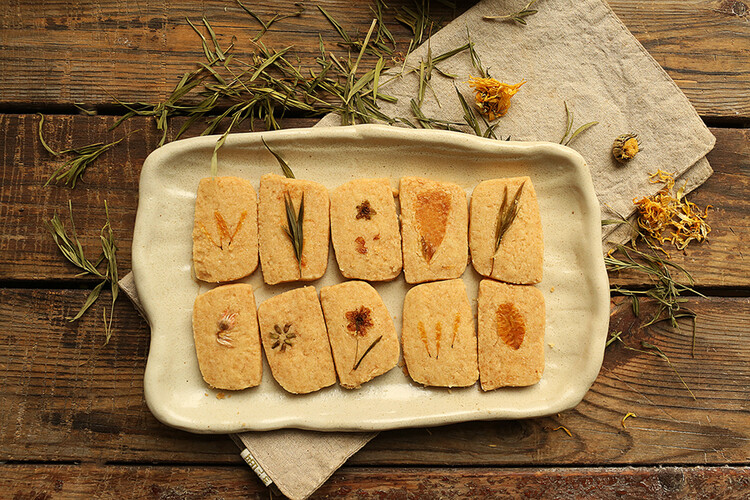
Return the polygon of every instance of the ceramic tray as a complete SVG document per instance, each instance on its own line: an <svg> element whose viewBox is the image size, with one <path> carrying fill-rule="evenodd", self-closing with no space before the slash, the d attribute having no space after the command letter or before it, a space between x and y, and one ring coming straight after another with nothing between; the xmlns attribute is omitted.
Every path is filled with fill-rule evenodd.
<svg viewBox="0 0 750 500"><path fill-rule="evenodd" d="M274 381L265 359L262 385L239 392L211 390L204 382L199 371L192 334L191 317L195 296L213 287L191 277L193 213L199 179L210 174L210 160L217 137L203 137L173 142L155 151L145 160L140 181L140 195L131 258L137 289L152 330L144 383L146 401L153 414L165 424L198 433L222 433L290 427L323 430L377 430L414 426L431 426L470 420L525 418L553 414L579 404L600 371L608 325L608 282L602 254L599 206L585 160L572 149L549 143L519 143L490 140L455 132L407 129L374 125L320 128L229 135L219 154L219 175L233 175L251 179L257 191L261 174L280 171L276 159L263 148L261 136L286 160L298 177L317 181L330 188L359 177L389 177L395 188L401 175L423 176L460 184L468 195L481 180L529 174L534 184L540 205L544 237L544 279L538 286L546 300L545 372L539 384L525 388L507 388L485 393L477 386L458 389L426 388L413 383L398 367L354 391L336 385L305 396L288 394ZM403 296L409 287L402 275L392 282L376 285L400 333ZM301 284L264 286L260 268L244 281L253 285L257 303ZM331 250L327 274L311 284L318 288L343 281ZM476 296L480 277L469 264L463 276L476 317Z"/></svg>

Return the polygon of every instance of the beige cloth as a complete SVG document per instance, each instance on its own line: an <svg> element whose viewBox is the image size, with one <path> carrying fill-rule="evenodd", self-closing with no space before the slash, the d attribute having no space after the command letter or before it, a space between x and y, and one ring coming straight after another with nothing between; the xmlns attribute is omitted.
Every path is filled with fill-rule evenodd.
<svg viewBox="0 0 750 500"><path fill-rule="evenodd" d="M588 162L604 218L612 218L613 212L628 216L634 212L633 198L655 193L662 185L648 183L648 173L661 169L675 174L691 190L703 183L713 172L704 156L714 147L715 139L682 92L602 0L540 0L533 6L539 13L527 18L528 25L482 20L483 16L514 12L525 5L524 1L487 0L478 4L429 39L429 44L433 57L463 45L468 42L467 29L484 66L494 78L507 83L527 82L513 98L509 112L497 121L496 134L513 140L559 142L565 130L565 101L575 117L573 129L592 120L600 123L582 134L571 144ZM421 109L426 116L463 123L463 113L454 88L454 83L470 105L474 102L473 91L466 82L470 76L479 77L467 51L436 65L444 72L459 76L454 80L434 72ZM382 86L378 91L399 98L396 104L382 103L380 108L387 116L408 118L415 124L409 101L417 97L419 83L418 72L412 72ZM626 166L616 162L611 153L612 143L619 134L638 133L643 150ZM420 60L427 60L426 42L408 57L405 68L418 68ZM628 231L611 234L619 226L604 226L603 233L604 242L628 240ZM335 115L327 115L319 125L338 125L341 119ZM380 82L388 81L388 76L381 76Z"/></svg>
<svg viewBox="0 0 750 500"><path fill-rule="evenodd" d="M588 121L600 121L571 144L587 159L605 218L610 207L625 216L633 212L632 198L655 193L660 186L648 183L646 174L660 168L679 175L690 191L706 180L712 171L704 156L712 149L715 140L681 91L631 34L602 0L538 0L538 14L528 18L528 26L482 21L482 16L509 13L523 6L525 1L486 0L471 9L429 39L433 56L467 43L467 27L483 64L494 78L510 83L528 80L514 99L509 113L498 121L497 134L521 141L559 141L565 129L564 100L575 115L574 129ZM293 499L304 499L314 492L344 461L368 442L377 433L326 433L296 430L249 432L238 435L261 467L284 494ZM455 81L434 73L422 107L425 116L461 122L463 114L453 86L454 82L470 104L474 95L466 83L469 75L478 76L466 52L438 64L445 72L460 75ZM399 98L398 103L381 106L387 115L412 118L409 101L417 95L418 79L413 73L389 82L381 91ZM639 134L644 150L625 167L615 162L610 153L614 138L627 131ZM406 68L415 68L427 54L426 43L407 57ZM612 233L614 226L603 227L605 241L625 241L628 233ZM130 274L121 281L122 289L138 304ZM327 115L318 126L339 125L339 116Z"/></svg>

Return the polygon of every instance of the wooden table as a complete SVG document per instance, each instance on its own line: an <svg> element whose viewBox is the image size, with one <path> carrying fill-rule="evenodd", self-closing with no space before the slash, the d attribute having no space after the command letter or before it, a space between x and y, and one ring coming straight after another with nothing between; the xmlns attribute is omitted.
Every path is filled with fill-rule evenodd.
<svg viewBox="0 0 750 500"><path fill-rule="evenodd" d="M248 56L258 26L231 1L87 2L11 0L5 3L0 22L0 120L2 160L0 259L0 498L164 498L267 497L266 489L241 460L234 444L225 436L192 435L160 425L145 406L142 381L149 340L148 326L126 299L118 301L112 341L104 347L100 307L76 323L67 322L97 281L76 276L77 271L63 260L43 224L55 213L64 214L71 199L81 241L95 254L107 199L119 249L119 272L130 270L130 248L136 209L139 172L145 157L156 148L159 135L150 119L133 118L114 131L107 130L122 112L112 100L158 102L166 97L179 77L203 56L200 43L184 18L208 18L224 44L236 34L236 54ZM709 159L716 173L690 197L700 205L712 204L710 241L673 258L690 270L703 297L690 297L687 305L698 314L695 356L690 355L690 326L684 322L679 332L662 323L642 331L621 298L613 298L612 330L630 330L628 342L648 341L661 347L698 399L693 401L667 362L611 345L596 383L577 408L551 417L527 420L466 423L444 427L383 432L342 467L317 493L322 497L345 495L364 498L573 497L745 498L750 492L750 237L750 25L748 6L738 1L611 0L610 5L639 40L680 86L718 139ZM74 189L43 185L59 161L43 150L37 135L39 114L44 112L46 140L57 149L132 135L90 167L83 183ZM276 49L290 45L308 62L318 50L318 32L331 48L340 40L314 6L308 5L304 16L275 23L263 41ZM319 1L351 33L365 34L372 17L368 2ZM251 3L264 20L295 7L265 0ZM637 287L648 285L641 275L611 276L613 282ZM311 126L316 119L286 116L283 126ZM410 34L403 26L390 23L403 51ZM435 7L438 18L449 19L470 6L462 4L455 10ZM92 116L78 111L76 104L99 112ZM622 425L621 420L629 411L638 415ZM411 4L400 0L388 2L391 7Z"/></svg>

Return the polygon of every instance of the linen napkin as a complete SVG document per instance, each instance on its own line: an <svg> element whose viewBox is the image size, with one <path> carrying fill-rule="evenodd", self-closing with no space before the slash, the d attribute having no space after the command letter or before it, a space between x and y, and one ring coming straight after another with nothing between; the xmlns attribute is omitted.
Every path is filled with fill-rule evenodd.
<svg viewBox="0 0 750 500"><path fill-rule="evenodd" d="M511 84L527 80L512 100L508 113L497 120L496 135L520 141L560 141L566 129L565 102L574 115L573 129L592 120L599 123L578 136L570 145L582 155L589 166L604 218L617 214L626 217L634 213L633 198L655 194L662 186L648 182L648 173L661 169L673 173L679 184L687 182L686 193L702 184L713 172L705 156L714 147L715 139L685 96L667 74L632 35L603 0L540 0L533 6L539 13L526 18L528 25L482 20L483 16L502 15L517 11L525 5L524 1L488 0L479 3L433 36L407 57L404 74L381 86L378 92L398 98L397 104L381 103L381 109L388 117L405 117L416 123L409 102L418 95L419 71L409 71L428 59L428 49L434 57L466 44L470 37L485 69L496 79ZM458 77L447 78L434 71L421 108L424 115L463 124L463 110L456 94L456 86L472 107L475 93L466 82L470 76L481 77L466 51L435 65L444 72ZM624 133L637 133L643 149L632 161L623 165L614 160L611 150L614 139ZM629 240L627 225L602 227L604 242ZM332 113L321 120L320 125L337 125L341 119ZM400 71L400 67L379 79L383 83Z"/></svg>
<svg viewBox="0 0 750 500"><path fill-rule="evenodd" d="M574 115L574 129L586 122L599 121L570 144L587 160L603 213L633 214L633 198L655 193L661 187L648 182L648 173L661 169L673 173L690 191L702 183L713 173L705 157L716 141L677 86L623 25L603 0L540 0L535 6L539 13L527 18L528 25L483 20L482 16L507 14L521 9L526 1L486 0L468 10L408 56L404 66L407 70L417 68L431 50L433 57L466 44L470 35L483 65L491 76L507 83L527 82L513 99L509 113L498 120L497 136L510 136L514 140L559 142L566 128L565 102ZM307 498L350 457L377 433L325 433L290 429L267 432L247 432L238 435L251 454L247 460L265 483L272 480L283 493L294 500ZM453 84L473 104L473 93L466 83L469 76L478 76L467 51L436 65L445 73L459 75L455 80L434 73L421 108L424 115L462 123L463 112ZM388 116L413 118L409 101L417 96L418 74L412 71L382 86L380 92L399 98L396 104L383 103L382 110ZM643 150L627 165L618 164L610 154L613 140L622 133L638 133ZM627 227L604 226L604 242L622 242L630 238ZM127 295L138 305L131 273L119 283ZM324 117L316 126L340 125L340 118L334 114Z"/></svg>

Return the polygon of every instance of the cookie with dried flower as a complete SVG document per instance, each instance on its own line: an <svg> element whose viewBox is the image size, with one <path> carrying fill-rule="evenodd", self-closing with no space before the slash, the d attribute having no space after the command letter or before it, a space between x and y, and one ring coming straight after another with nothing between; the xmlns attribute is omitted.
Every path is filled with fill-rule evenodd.
<svg viewBox="0 0 750 500"><path fill-rule="evenodd" d="M336 368L341 386L345 388L358 388L363 384L391 370L398 362L400 351L398 339L393 321L381 297L373 287L364 281L348 281L337 285L321 288L320 297Z"/></svg>
<svg viewBox="0 0 750 500"><path fill-rule="evenodd" d="M265 300L258 308L258 318L263 346L273 377L286 391L296 394L310 393L334 384L336 380L334 365L321 306L315 287L310 286L291 290Z"/></svg>
<svg viewBox="0 0 750 500"><path fill-rule="evenodd" d="M256 192L248 180L235 177L210 177L201 179L198 188L195 209L193 233L193 262L195 274L198 279L209 282L224 282L237 280L254 272L258 264L258 237Z"/></svg>
<svg viewBox="0 0 750 500"><path fill-rule="evenodd" d="M458 184L417 177L401 177L399 195L401 212L403 264L406 283L419 283L428 281L459 278L463 273L468 263L468 205L465 191Z"/></svg>
<svg viewBox="0 0 750 500"><path fill-rule="evenodd" d="M330 194L331 208L331 237L339 269L345 278L373 281L383 281L393 279L400 274L402 267L401 238L395 202L389 179L379 178L377 179L358 179L350 181L332 190Z"/></svg>
<svg viewBox="0 0 750 500"><path fill-rule="evenodd" d="M483 279L479 284L478 303L478 346L480 382L482 389L487 391L506 386L518 387L536 384L541 379L544 369L545 302L542 294L536 287L524 285L512 285Z"/></svg>
<svg viewBox="0 0 750 500"><path fill-rule="evenodd" d="M464 387L473 385L478 377L477 354L477 340L472 312L463 279L452 280L421 284L412 288L406 293L403 310L402 345L404 358L409 375L415 382L428 386L453 387Z"/></svg>
<svg viewBox="0 0 750 500"><path fill-rule="evenodd" d="M214 388L228 390L239 390L259 385L262 379L262 358L253 287L247 284L232 284L217 287L198 296L194 302L192 323L196 350L200 371L207 384Z"/></svg>

